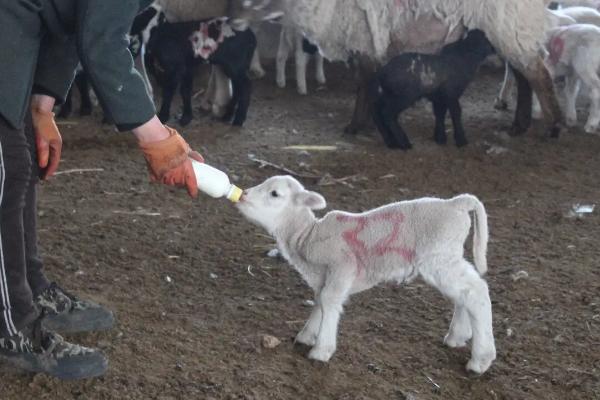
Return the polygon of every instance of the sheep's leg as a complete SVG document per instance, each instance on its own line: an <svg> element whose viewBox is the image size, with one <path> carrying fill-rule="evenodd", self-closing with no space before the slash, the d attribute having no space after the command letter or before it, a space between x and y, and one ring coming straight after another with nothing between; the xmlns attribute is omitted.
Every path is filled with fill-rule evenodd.
<svg viewBox="0 0 600 400"><path fill-rule="evenodd" d="M521 72L511 67L517 83L517 104L513 124L509 134L513 136L520 135L526 132L529 128L531 124L532 102L532 90L530 84Z"/></svg>
<svg viewBox="0 0 600 400"><path fill-rule="evenodd" d="M448 99L448 106L452 121L453 122L454 138L456 146L459 147L465 146L468 142L465 136L464 128L462 124L462 112L458 97L453 99Z"/></svg>
<svg viewBox="0 0 600 400"><path fill-rule="evenodd" d="M182 115L180 119L180 125L184 126L188 125L191 121L193 117L192 104L192 97L193 83L194 73L193 68L187 68L183 76L182 82L180 88L180 92L182 99L183 106L183 110Z"/></svg>
<svg viewBox="0 0 600 400"><path fill-rule="evenodd" d="M296 74L297 90L299 94L303 95L307 95L306 70L308 59L308 55L304 52L303 45L303 35L297 32L295 36L295 66Z"/></svg>
<svg viewBox="0 0 600 400"><path fill-rule="evenodd" d="M253 75L257 78L261 78L265 76L266 73L263 68L260 61L260 57L259 50L255 49L253 53L251 63L250 70Z"/></svg>
<svg viewBox="0 0 600 400"><path fill-rule="evenodd" d="M75 78L75 82L77 86L80 93L81 106L80 107L80 116L88 116L92 114L93 107L90 95L90 88L88 76L86 72L80 72Z"/></svg>
<svg viewBox="0 0 600 400"><path fill-rule="evenodd" d="M577 99L580 89L580 82L579 78L571 74L566 76L565 90L566 104L566 124L571 127L576 126L577 124L577 116L576 103Z"/></svg>
<svg viewBox="0 0 600 400"><path fill-rule="evenodd" d="M373 77L376 70L376 64L370 60L364 57L360 57L358 64L357 73L358 85L354 111L352 119L349 125L343 130L347 134L356 134L360 131L366 128L370 115L372 111L370 107L371 103L369 100L369 83Z"/></svg>
<svg viewBox="0 0 600 400"><path fill-rule="evenodd" d="M344 276L333 275L325 284L318 296L318 303L321 309L322 318L319 330L314 347L310 351L308 357L315 360L326 362L330 359L336 349L337 332L340 315L349 292L352 282Z"/></svg>
<svg viewBox="0 0 600 400"><path fill-rule="evenodd" d="M233 121L231 125L238 126L242 126L247 118L247 112L250 104L250 100L252 88L252 84L244 72L238 82L237 107Z"/></svg>
<svg viewBox="0 0 600 400"><path fill-rule="evenodd" d="M287 60L289 55L290 47L287 40L286 33L286 28L284 27L281 32L280 37L278 49L276 59L276 83L279 88L285 88L286 84L286 71L285 71Z"/></svg>
<svg viewBox="0 0 600 400"><path fill-rule="evenodd" d="M179 71L170 71L165 73L165 76L162 97L162 102L160 111L158 115L159 118L162 123L166 123L170 117L170 110L172 101L178 86L181 75Z"/></svg>
<svg viewBox="0 0 600 400"><path fill-rule="evenodd" d="M510 65L505 61L505 74L501 89L498 96L495 100L494 108L501 110L508 110L508 100L513 89L515 81L515 78L512 72Z"/></svg>
<svg viewBox="0 0 600 400"><path fill-rule="evenodd" d="M536 120L539 120L543 118L543 111L540 104L538 96L534 93L532 95L532 118Z"/></svg>
<svg viewBox="0 0 600 400"><path fill-rule="evenodd" d="M317 298L315 302L315 305L312 310L309 318L301 331L296 335L295 342L296 342L310 346L315 346L317 337L322 321L322 316L321 307L319 303L318 304L319 299Z"/></svg>
<svg viewBox="0 0 600 400"><path fill-rule="evenodd" d="M316 81L321 85L325 85L326 83L326 79L324 71L324 59L323 55L319 52L318 51L315 55L315 63Z"/></svg>
<svg viewBox="0 0 600 400"><path fill-rule="evenodd" d="M472 331L472 345L471 358L466 366L467 369L480 374L488 369L496 356L496 351L494 342L492 322L492 310L488 287L486 283L479 275L472 264L462 258L450 264L452 265L435 268L422 268L420 272L426 282L435 287L445 296L453 301L456 307L466 310ZM463 332L466 336L466 325L461 326ZM459 318L464 318L460 314L456 323L463 322Z"/></svg>
<svg viewBox="0 0 600 400"><path fill-rule="evenodd" d="M549 136L554 138L558 137L562 128L563 118L562 113L554 89L553 80L541 57L538 57L534 65L529 68L525 71L527 79L530 81L533 91L537 94L543 113L547 132Z"/></svg>
<svg viewBox="0 0 600 400"><path fill-rule="evenodd" d="M142 75L145 84L149 95L152 99L154 94L153 92L153 88L148 75L146 67L146 46L143 42L140 49L140 63Z"/></svg>
<svg viewBox="0 0 600 400"><path fill-rule="evenodd" d="M446 102L440 99L432 100L433 105L433 109L435 117L435 123L434 138L435 142L441 145L445 145L447 141L446 131L445 126L445 121L448 108Z"/></svg>
<svg viewBox="0 0 600 400"><path fill-rule="evenodd" d="M472 339L472 330L468 312L464 306L455 304L453 317L447 334L444 338L444 344L453 348L462 347L466 346L468 340Z"/></svg>

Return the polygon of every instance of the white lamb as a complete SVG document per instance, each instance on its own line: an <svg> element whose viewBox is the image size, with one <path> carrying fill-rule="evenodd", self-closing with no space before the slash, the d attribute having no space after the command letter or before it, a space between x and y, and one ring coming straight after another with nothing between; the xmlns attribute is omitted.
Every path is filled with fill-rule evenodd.
<svg viewBox="0 0 600 400"><path fill-rule="evenodd" d="M587 7L570 7L554 11L548 9L547 14L551 28L547 31L547 40L545 44L546 49L548 49L552 33L556 27L578 24L591 24L600 27L600 12L594 9ZM495 101L495 108L503 110L508 108L508 99L514 85L514 76L507 63L505 67L505 77L499 94ZM541 109L536 96L534 94L533 101L533 118L541 118ZM573 92L565 93L567 103L573 99L569 97L572 96ZM567 124L571 126L575 124L571 121L567 120Z"/></svg>
<svg viewBox="0 0 600 400"><path fill-rule="evenodd" d="M316 79L319 84L325 84L326 80L324 72L324 59L318 47L313 44L309 43L299 30L291 26L283 25L282 27L276 61L276 79L277 85L281 88L286 87L286 79L285 70L288 57L290 51L294 51L297 89L298 93L302 95L307 94L306 73L306 69L309 55L314 53Z"/></svg>
<svg viewBox="0 0 600 400"><path fill-rule="evenodd" d="M472 337L472 353L466 369L482 374L489 368L496 355L492 326L492 310L487 284L481 277L487 270L486 253L488 237L487 217L483 204L474 196L464 194L448 200L426 198L390 204L361 214L333 211L318 220L312 212L326 207L326 201L320 194L305 190L301 184L290 176L275 176L245 192L237 207L247 219L264 228L276 239L280 251L302 276L315 293L315 305L306 324L296 337L296 341L313 347L308 358L327 362L335 351L338 323L343 305L350 295L370 288L385 281L409 282L419 276L454 302L454 313L448 334L444 337L444 343L451 347L463 347ZM470 211L475 213L473 244L475 267L465 259L463 246L471 227Z"/></svg>
<svg viewBox="0 0 600 400"><path fill-rule="evenodd" d="M546 59L546 64L554 77L564 76L566 80L565 90L566 102L566 119L569 126L577 125L576 105L576 100L582 83L588 90L591 102L589 116L584 128L587 133L594 133L600 123L600 79L597 75L600 71L600 28L594 25L586 24L578 24L551 30L548 49L549 53Z"/></svg>

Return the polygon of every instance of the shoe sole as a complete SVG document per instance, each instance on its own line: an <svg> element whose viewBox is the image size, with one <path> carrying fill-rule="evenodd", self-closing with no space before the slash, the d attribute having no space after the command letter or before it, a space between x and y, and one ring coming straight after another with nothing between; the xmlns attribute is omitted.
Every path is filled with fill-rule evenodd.
<svg viewBox="0 0 600 400"><path fill-rule="evenodd" d="M108 361L101 353L97 353L79 356L64 357L61 362L46 355L36 355L32 353L22 354L23 353L8 354L5 352L0 352L0 363L4 364L8 364L24 372L39 373L44 373L62 380L77 380L93 378L104 375L108 367Z"/></svg>
<svg viewBox="0 0 600 400"><path fill-rule="evenodd" d="M81 313L73 312L71 313L46 316L42 322L45 329L56 332L63 333L79 333L95 331L103 331L111 329L114 325L115 320L112 312L102 312L94 316L93 314L81 312Z"/></svg>

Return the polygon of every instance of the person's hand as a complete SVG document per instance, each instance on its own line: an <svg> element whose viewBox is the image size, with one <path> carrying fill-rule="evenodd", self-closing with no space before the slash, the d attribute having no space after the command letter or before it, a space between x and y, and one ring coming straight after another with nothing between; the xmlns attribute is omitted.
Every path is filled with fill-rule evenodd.
<svg viewBox="0 0 600 400"><path fill-rule="evenodd" d="M192 150L185 140L173 129L165 126L169 134L167 138L155 141L147 142L140 142L140 147L146 160L152 181L161 183L173 186L186 187L190 196L195 198L198 193L198 187L190 158L200 162L204 161L200 154Z"/></svg>
<svg viewBox="0 0 600 400"><path fill-rule="evenodd" d="M54 174L58 168L61 156L62 146L62 139L59 131L54 119L54 113L50 111L45 111L38 108L32 108L32 118L36 141L38 164L41 170L41 178L46 179Z"/></svg>

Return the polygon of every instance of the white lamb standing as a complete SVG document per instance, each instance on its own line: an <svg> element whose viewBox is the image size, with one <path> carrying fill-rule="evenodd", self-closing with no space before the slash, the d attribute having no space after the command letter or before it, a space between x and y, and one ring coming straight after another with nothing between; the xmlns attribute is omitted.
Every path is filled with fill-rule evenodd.
<svg viewBox="0 0 600 400"><path fill-rule="evenodd" d="M482 374L489 368L496 355L492 324L492 309L487 284L481 276L487 271L486 253L488 237L487 216L483 205L475 196L464 194L450 199L424 198L390 204L361 214L333 210L318 220L312 211L326 208L326 201L320 194L307 190L291 176L275 176L246 191L238 205L240 212L249 220L267 230L276 240L282 254L302 276L315 293L315 305L306 324L296 337L296 341L311 346L309 358L327 362L335 352L338 323L343 305L350 295L363 291L385 281L409 282L419 276L437 289L454 303L454 314L444 343L450 347L462 347L472 338L472 353L466 369ZM471 227L470 211L475 213L473 244L475 266L465 259L463 246Z"/></svg>
<svg viewBox="0 0 600 400"><path fill-rule="evenodd" d="M589 91L590 103L589 116L584 128L586 133L595 133L600 123L600 79L597 75L600 71L600 28L590 24L576 24L551 30L547 56L545 62L554 77L565 76L566 115L567 125L572 126L577 125L576 101L582 83Z"/></svg>
<svg viewBox="0 0 600 400"><path fill-rule="evenodd" d="M276 79L277 85L281 88L286 87L286 77L285 70L287 61L290 51L294 51L295 60L296 80L298 93L302 95L307 95L306 72L306 68L310 54L306 50L304 35L294 27L284 24L282 27L276 61ZM307 42L309 49L314 53L315 63L315 72L317 82L322 85L326 83L324 71L324 58L317 46Z"/></svg>

